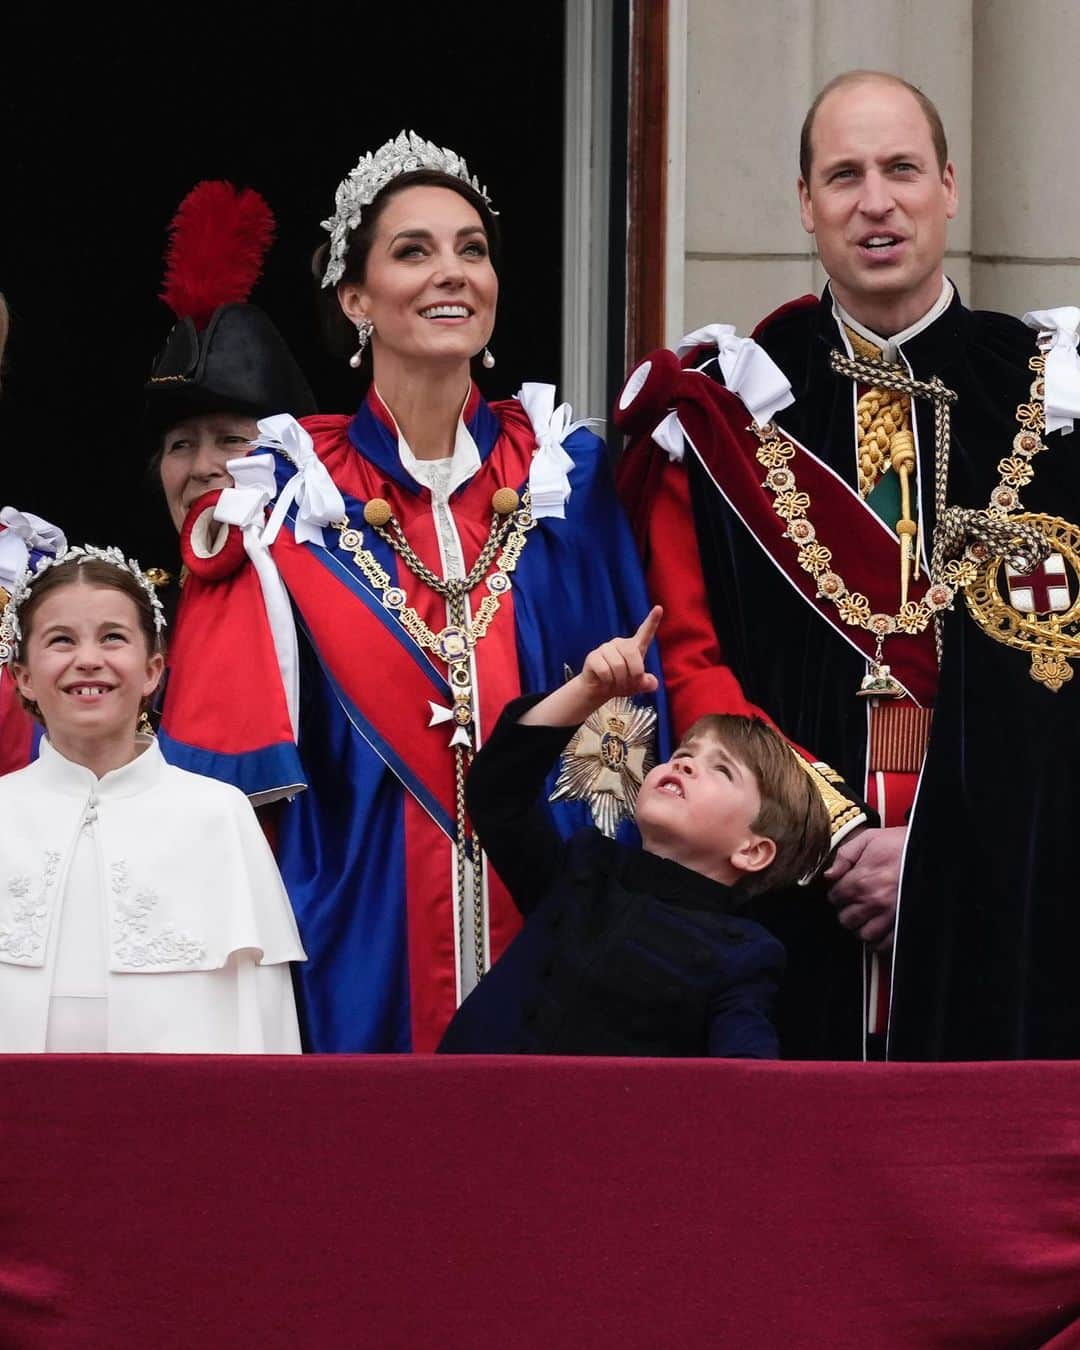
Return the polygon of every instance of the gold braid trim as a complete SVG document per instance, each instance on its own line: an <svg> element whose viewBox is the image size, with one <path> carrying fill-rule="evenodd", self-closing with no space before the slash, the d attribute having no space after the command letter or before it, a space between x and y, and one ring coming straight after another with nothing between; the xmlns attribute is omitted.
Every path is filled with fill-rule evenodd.
<svg viewBox="0 0 1080 1350"><path fill-rule="evenodd" d="M858 429L858 470L860 495L865 498L884 474L891 468L894 436L901 432L911 435L910 396L903 392L889 392L874 383L859 397L857 405ZM844 330L856 355L870 362L882 362L882 352L878 347L844 324Z"/></svg>
<svg viewBox="0 0 1080 1350"><path fill-rule="evenodd" d="M833 783L843 781L826 763L815 767L793 748L792 753L799 765L807 774L817 791L828 813L830 825L830 834L833 839L845 828L864 815L862 808L839 792Z"/></svg>

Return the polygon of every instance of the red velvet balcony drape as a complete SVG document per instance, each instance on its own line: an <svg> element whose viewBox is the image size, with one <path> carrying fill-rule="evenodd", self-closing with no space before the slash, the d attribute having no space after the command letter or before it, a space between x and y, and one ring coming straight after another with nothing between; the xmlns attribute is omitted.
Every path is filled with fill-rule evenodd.
<svg viewBox="0 0 1080 1350"><path fill-rule="evenodd" d="M25 1350L59 1347L500 1347L732 1347L736 1350L1068 1347L1080 1345L1080 1065L863 1066L545 1059L12 1057L0 1059L0 1345Z"/></svg>

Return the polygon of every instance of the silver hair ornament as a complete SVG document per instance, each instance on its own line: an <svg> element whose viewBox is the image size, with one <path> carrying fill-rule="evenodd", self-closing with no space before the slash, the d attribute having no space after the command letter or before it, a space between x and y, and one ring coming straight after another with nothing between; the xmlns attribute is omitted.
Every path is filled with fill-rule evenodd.
<svg viewBox="0 0 1080 1350"><path fill-rule="evenodd" d="M497 214L492 207L486 190L475 176L469 174L465 160L451 150L425 140L412 131L403 131L399 135L363 157L338 186L335 196L335 213L320 224L330 235L328 264L321 284L323 288L336 284L343 276L350 235L360 224L363 211L386 185L401 174L424 169L438 171L460 179L480 195L493 215Z"/></svg>
<svg viewBox="0 0 1080 1350"><path fill-rule="evenodd" d="M17 579L0 619L0 664L10 663L14 658L23 635L19 619L19 610L29 595L35 582L49 569L64 563L74 562L79 565L92 561L104 562L132 575L147 595L152 609L155 631L160 634L166 626L164 610L155 588L136 560L124 558L123 553L116 547L101 548L88 544L80 547L72 547L54 557L44 556L34 569L27 567Z"/></svg>

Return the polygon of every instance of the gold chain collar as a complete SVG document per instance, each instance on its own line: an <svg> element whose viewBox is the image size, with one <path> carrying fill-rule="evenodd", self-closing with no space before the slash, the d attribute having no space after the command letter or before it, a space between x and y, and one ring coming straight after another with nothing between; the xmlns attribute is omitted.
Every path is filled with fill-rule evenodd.
<svg viewBox="0 0 1080 1350"><path fill-rule="evenodd" d="M466 946L465 902L471 891L474 972L478 981L486 971L481 852L476 840L468 835L465 799L465 772L475 747L475 714L471 662L473 650L486 634L499 608L501 596L511 589L510 574L514 571L534 523L528 489L520 499L514 489L500 488L492 496L493 513L488 538L466 577L442 579L420 560L387 502L379 497L366 502L364 520L393 550L415 577L447 601L450 622L436 634L409 603L406 590L396 585L363 542L363 534L347 518L335 524L340 549L348 553L388 610L393 613L417 646L436 655L445 663L454 706L441 712L433 705L432 725L453 721L455 729L450 744L455 756L455 845L459 950L463 960ZM472 621L467 620L467 598L486 576L487 591Z"/></svg>
<svg viewBox="0 0 1080 1350"><path fill-rule="evenodd" d="M1053 552L1060 554L1064 564L1080 579L1080 528L1059 517L1026 512L1019 493L1034 480L1034 457L1048 448L1042 436L1045 430L1045 348L1027 362L1035 377L1030 387L1030 402L1019 404L1016 416L1021 428L1013 440L1012 453L998 462L999 482L991 493L985 516L985 531L969 527L966 551L957 568L971 618L992 639L1030 654L1030 678L1055 693L1074 676L1070 662L1080 658L1080 596L1075 596L1063 610L1024 612L1002 597L997 581L1002 565L1013 551L1012 565L1027 574ZM1042 544L1038 557L1032 554L1031 536ZM1004 547L994 536L995 532L1006 541Z"/></svg>
<svg viewBox="0 0 1080 1350"><path fill-rule="evenodd" d="M763 484L773 493L773 509L786 523L785 535L797 548L799 565L816 580L817 598L830 600L846 624L864 629L876 639L875 655L857 693L866 696L902 697L904 693L883 661L883 643L894 632L917 636L946 609L951 607L957 590L974 582L987 546L977 543L967 551L972 556L946 561L942 558L940 522L945 518L950 444L949 404L957 397L936 377L928 382L914 380L887 364L848 357L834 349L829 358L833 369L856 380L874 380L885 388L933 400L935 416L935 509L939 524L930 569L930 584L921 600L904 602L894 614L874 612L866 595L850 589L842 576L831 568L832 550L818 539L816 528L809 519L810 495L800 490L789 464L796 454L795 445L772 423L750 426L759 442L756 458L768 472ZM1029 359L1029 367L1036 375L1029 392L1030 402L1020 403L1015 414L1020 428L1013 442L1013 453L998 462L999 481L982 516L993 522L1004 522L1021 510L1019 490L1034 478L1033 457L1046 447L1042 439L1045 358L1041 353ZM940 623L935 628L938 662L941 658Z"/></svg>
<svg viewBox="0 0 1080 1350"><path fill-rule="evenodd" d="M986 514L991 521L1004 521L1024 511L1020 498L1020 489L1031 483L1035 472L1032 462L1035 456L1048 448L1042 438L1045 427L1045 355L1041 352L1029 359L1028 366L1035 376L1029 391L1030 402L1018 404L1016 418L1020 428L1013 440L1013 452L998 462L999 482L990 494ZM967 585L974 577L975 565L965 560L960 566L958 585ZM976 562L982 561L979 550L971 550Z"/></svg>
<svg viewBox="0 0 1080 1350"><path fill-rule="evenodd" d="M511 589L511 578L525 545L527 532L535 526L528 489L520 500L513 489L500 488L493 495L493 514L488 537L470 572L463 578L442 579L423 563L410 544L401 525L383 498L373 498L365 505L364 521L391 547L417 579L448 601L452 622L437 633L426 624L414 607L409 605L406 590L393 584L390 577L363 543L363 534L347 520L336 522L341 550L352 554L355 564L417 645L437 655L447 665L456 703L455 722L468 730L472 725L471 693L464 698L470 705L466 714L458 691L472 686L467 664L473 648L486 634L498 610L501 596ZM486 575L487 591L472 622L465 621L465 600ZM495 569L487 575L494 559Z"/></svg>
<svg viewBox="0 0 1080 1350"><path fill-rule="evenodd" d="M832 550L818 538L817 531L807 514L811 504L810 495L799 490L795 475L789 464L797 452L793 443L773 424L752 424L751 429L759 441L756 458L768 472L763 484L774 494L773 509L787 525L783 535L796 544L798 565L816 580L817 598L832 602L844 623L866 630L875 640L875 653L869 674L863 679L858 694L866 696L904 697L904 692L883 661L883 641L896 632L920 634L938 612L952 604L956 585L950 565L936 576L932 568L930 583L922 600L904 602L895 614L874 612L866 595L849 587L843 577L831 568ZM949 447L949 404L956 396L938 380L926 382L912 380L894 368L879 362L870 363L835 351L831 355L832 368L857 380L875 379L880 385L911 395L933 398L935 409L935 471L940 484L947 479Z"/></svg>

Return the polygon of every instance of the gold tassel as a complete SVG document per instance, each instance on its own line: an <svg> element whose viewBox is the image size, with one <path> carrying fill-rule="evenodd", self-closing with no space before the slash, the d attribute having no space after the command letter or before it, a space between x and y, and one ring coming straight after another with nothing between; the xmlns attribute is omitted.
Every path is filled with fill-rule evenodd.
<svg viewBox="0 0 1080 1350"><path fill-rule="evenodd" d="M899 474L901 493L901 517L895 526L901 542L900 575L900 590L901 608L907 603L912 563L914 553L913 542L918 528L912 517L910 483L916 464L914 439L910 430L900 429L893 433L890 446L890 458L892 469Z"/></svg>

